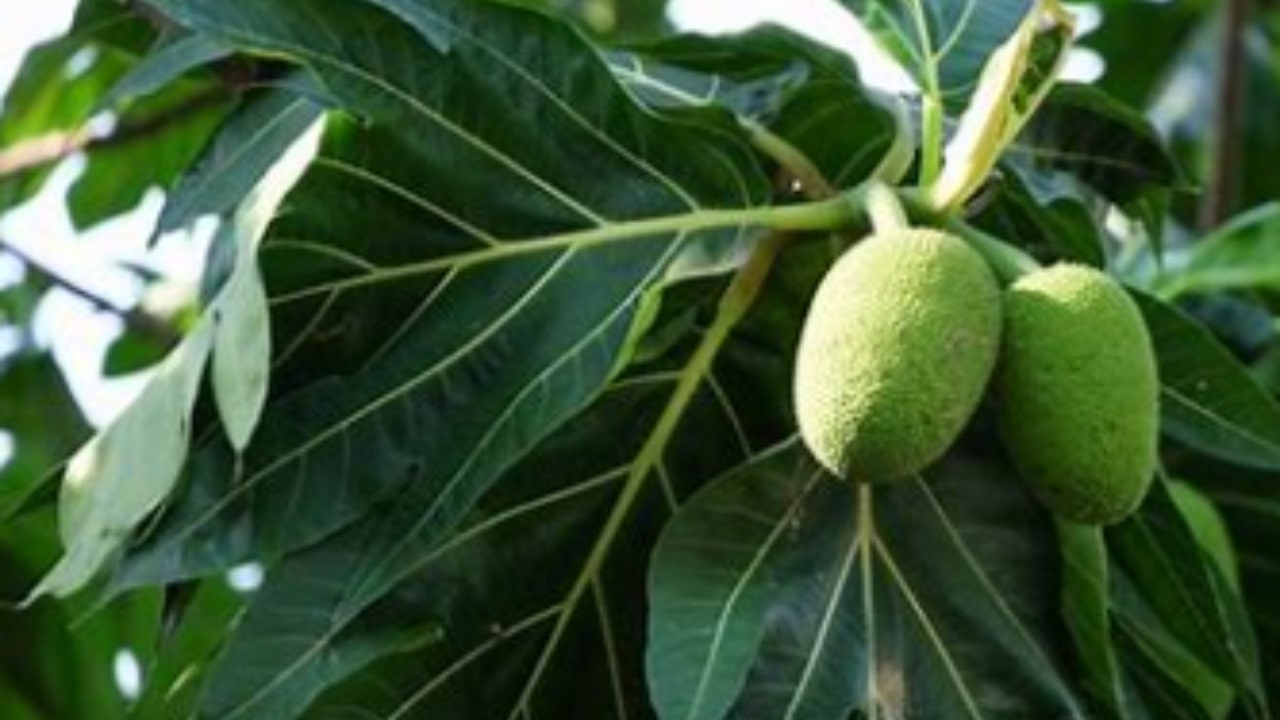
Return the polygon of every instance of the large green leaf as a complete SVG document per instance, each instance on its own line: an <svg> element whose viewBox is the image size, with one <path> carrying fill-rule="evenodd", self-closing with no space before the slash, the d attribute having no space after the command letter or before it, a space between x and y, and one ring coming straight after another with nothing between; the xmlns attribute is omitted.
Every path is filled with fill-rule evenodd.
<svg viewBox="0 0 1280 720"><path fill-rule="evenodd" d="M650 359L615 383L599 400L505 475L450 537L422 553L412 574L384 599L352 618L340 607L327 626L312 622L298 608L315 606L318 577L342 578L347 564L337 552L359 543L328 542L282 566L290 582L267 583L270 598L254 604L210 688L210 706L262 717L284 716L351 672L359 674L319 697L307 717L339 717L357 707L367 717L563 714L566 708L581 717L649 717L643 673L644 583L650 546L674 506L702 483L792 431L787 388L792 351L808 297L832 256L828 243L806 243L783 256L755 308L726 340L724 318L710 319L725 283L712 277L667 288L642 351ZM708 337L712 348L724 341L718 361L709 368ZM362 665L389 653L393 655L360 672ZM310 636L306 655L293 653ZM356 531L369 534L377 518Z"/></svg>
<svg viewBox="0 0 1280 720"><path fill-rule="evenodd" d="M1201 326L1176 308L1145 294L1134 292L1151 334L1157 357L1162 390L1161 397L1162 429L1166 434L1204 453L1247 466L1273 469L1280 468L1280 407L1250 375L1246 369Z"/></svg>
<svg viewBox="0 0 1280 720"><path fill-rule="evenodd" d="M742 234L732 210L762 201L768 188L734 126L722 112L703 110L663 119L634 106L604 66L572 31L536 15L478 3L393 4L408 22L367 5L281 4L254 0L229 9L198 3L165 3L174 16L253 49L292 56L316 72L335 98L362 118L332 117L323 151L263 246L275 333L274 399L237 475L230 451L215 439L196 454L191 470L192 488L126 562L119 582L126 585L193 576L254 556L268 558L317 540L360 518L382 499L398 498L393 515L377 515L334 543L358 542L343 556L355 567L331 571L350 585L345 614L376 600L443 536L497 477L599 392L620 361L645 291L671 272L696 273L722 266ZM674 218L651 226L635 222L656 216Z"/></svg>
<svg viewBox="0 0 1280 720"><path fill-rule="evenodd" d="M912 75L926 94L934 97L951 109L962 109L976 86L989 55L1010 37L1035 5L1035 0L840 0L843 4L853 10Z"/></svg>
<svg viewBox="0 0 1280 720"><path fill-rule="evenodd" d="M845 718L856 712L889 717L972 718L1085 717L1058 654L1057 594L1058 573L1054 535L1029 496L999 463L952 457L922 477L884 488L856 488L828 477L795 441L730 474L695 496L667 529L657 549L650 584L651 603L648 674L656 707L663 718L780 717Z"/></svg>

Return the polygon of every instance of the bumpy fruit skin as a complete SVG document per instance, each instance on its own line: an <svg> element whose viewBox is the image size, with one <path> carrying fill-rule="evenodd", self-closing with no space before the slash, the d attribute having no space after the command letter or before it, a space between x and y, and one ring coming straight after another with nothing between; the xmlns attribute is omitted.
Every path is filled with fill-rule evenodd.
<svg viewBox="0 0 1280 720"><path fill-rule="evenodd" d="M999 286L985 261L963 241L932 229L905 229L876 234L848 251L835 263L816 290L801 336L794 377L794 401L800 432L813 455L836 476L861 482L883 482L911 476L939 458L952 444L976 408L993 371L999 349L1002 313Z"/></svg>
<svg viewBox="0 0 1280 720"><path fill-rule="evenodd" d="M1155 470L1158 427L1158 378L1150 337L1137 306L1122 288L1105 274L1085 266L1062 264L1021 277L1005 293L1005 341L998 378L1002 435L1018 470L1042 502L1060 518L1081 524L1104 525L1118 522L1135 510L1145 496Z"/></svg>

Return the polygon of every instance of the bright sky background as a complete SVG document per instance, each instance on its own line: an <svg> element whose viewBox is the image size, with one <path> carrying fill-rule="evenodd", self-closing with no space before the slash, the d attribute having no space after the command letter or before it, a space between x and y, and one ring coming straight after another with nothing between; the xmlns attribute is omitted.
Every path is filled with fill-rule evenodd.
<svg viewBox="0 0 1280 720"><path fill-rule="evenodd" d="M146 243L162 204L162 195L154 190L135 211L79 234L73 229L64 207L64 194L83 164L75 158L63 164L36 198L0 219L0 235L90 289L124 306L139 299L142 288L132 274L115 268L123 261L143 265L183 282L196 281L208 233L195 238L182 235L163 238L156 249L147 250ZM898 92L913 87L907 76L870 42L865 30L833 0L672 0L669 11L674 22L682 28L712 33L741 30L766 19L788 25L856 56L867 83ZM37 313L37 337L49 344L92 423L99 426L114 417L140 389L144 377L103 379L100 370L105 350L121 328L117 318L64 291L52 291ZM0 90L8 86L17 71L24 53L35 44L62 33L69 24L76 0L0 0L5 6L0 24ZM1096 60L1085 57L1075 61L1069 73L1082 78L1096 77L1101 71ZM0 287L20 279L20 266L10 258L0 257ZM5 439L0 431L0 464L6 455ZM6 338L0 335L0 352L4 351Z"/></svg>

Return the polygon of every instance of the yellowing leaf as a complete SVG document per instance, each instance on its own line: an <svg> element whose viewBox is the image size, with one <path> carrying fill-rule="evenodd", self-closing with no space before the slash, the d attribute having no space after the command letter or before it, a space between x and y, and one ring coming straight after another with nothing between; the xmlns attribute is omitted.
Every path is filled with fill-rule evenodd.
<svg viewBox="0 0 1280 720"><path fill-rule="evenodd" d="M948 212L962 205L985 180L1005 149L1012 141L1052 87L1058 69L1070 48L1074 29L1073 20L1055 0L1042 0L1023 22L1018 31L987 60L977 90L961 119L958 130L946 147L944 170L929 190L931 205Z"/></svg>
<svg viewBox="0 0 1280 720"><path fill-rule="evenodd" d="M140 396L109 426L80 449L70 460L60 494L60 534L67 552L29 595L28 602L46 594L66 596L81 588L122 544L130 531L168 496L185 461L190 435L190 414L212 339L211 326L203 321L161 364Z"/></svg>

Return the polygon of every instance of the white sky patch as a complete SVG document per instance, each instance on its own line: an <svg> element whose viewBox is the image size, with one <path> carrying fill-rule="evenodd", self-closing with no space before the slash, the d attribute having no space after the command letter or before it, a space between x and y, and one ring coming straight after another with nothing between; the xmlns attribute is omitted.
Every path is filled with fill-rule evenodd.
<svg viewBox="0 0 1280 720"><path fill-rule="evenodd" d="M226 578L228 585L237 592L244 594L251 593L260 587L264 578L264 567L259 563L251 562L237 566L228 571Z"/></svg>
<svg viewBox="0 0 1280 720"><path fill-rule="evenodd" d="M127 648L122 648L116 652L113 662L113 673L116 684L121 696L127 700L134 700L138 698L141 692L143 678L141 665L135 653Z"/></svg>
<svg viewBox="0 0 1280 720"><path fill-rule="evenodd" d="M15 449L15 445L13 435L9 432L0 429L0 469L3 469L13 457Z"/></svg>
<svg viewBox="0 0 1280 720"><path fill-rule="evenodd" d="M62 34L69 27L77 0L7 0L0 14L3 18L0 22L0 88L7 88L17 73L23 56L30 47L42 41ZM14 7L18 2L22 4L21 11Z"/></svg>

